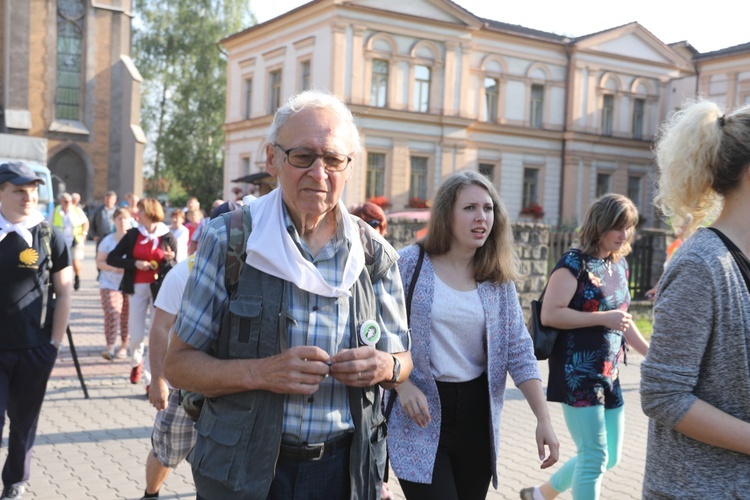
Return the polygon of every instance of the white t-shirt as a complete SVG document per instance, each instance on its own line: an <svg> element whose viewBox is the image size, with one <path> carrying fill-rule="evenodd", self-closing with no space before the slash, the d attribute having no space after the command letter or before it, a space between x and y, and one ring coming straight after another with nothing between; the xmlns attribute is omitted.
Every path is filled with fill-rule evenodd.
<svg viewBox="0 0 750 500"><path fill-rule="evenodd" d="M123 273L119 273L112 271L102 270L99 275L99 285L101 289L118 291L123 277ZM118 242L114 239L115 234L109 234L102 239L98 248L98 252L110 253L117 245Z"/></svg>
<svg viewBox="0 0 750 500"><path fill-rule="evenodd" d="M183 295L194 260L195 253L188 258L179 263L172 269L165 276L157 297L154 302L154 306L161 309L169 314L178 315ZM171 338L174 326L173 326L168 335L167 346ZM171 383L167 385L172 388Z"/></svg>
<svg viewBox="0 0 750 500"><path fill-rule="evenodd" d="M178 228L179 229L174 229L170 227L170 231L173 235L176 240L177 244L177 250L175 260L179 263L186 259L188 255L189 229L183 225Z"/></svg>
<svg viewBox="0 0 750 500"><path fill-rule="evenodd" d="M434 379L445 382L465 382L478 378L487 368L486 329L483 306L477 289L469 291L459 291L449 287L435 275L435 287L431 319L431 342L430 349L431 369Z"/></svg>
<svg viewBox="0 0 750 500"><path fill-rule="evenodd" d="M166 274L154 304L154 306L161 309L169 314L177 315L179 311L182 298L193 262L194 258L190 258L186 259L179 263Z"/></svg>

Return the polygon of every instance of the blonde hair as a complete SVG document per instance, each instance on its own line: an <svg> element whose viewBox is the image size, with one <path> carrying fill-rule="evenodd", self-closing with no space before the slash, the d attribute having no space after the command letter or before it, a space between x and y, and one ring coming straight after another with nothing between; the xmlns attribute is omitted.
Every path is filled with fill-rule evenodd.
<svg viewBox="0 0 750 500"><path fill-rule="evenodd" d="M599 245L608 231L613 230L634 227L638 220L638 209L630 199L620 194L608 193L595 200L588 209L583 219L578 238L578 246L583 253L596 257L599 253ZM620 258L629 254L631 250L631 243L634 236L634 231L618 251L611 254L612 261L617 262Z"/></svg>
<svg viewBox="0 0 750 500"><path fill-rule="evenodd" d="M137 206L140 212L150 219L153 222L162 222L164 219L164 212L161 204L156 198L143 198L138 201Z"/></svg>
<svg viewBox="0 0 750 500"><path fill-rule="evenodd" d="M685 226L687 237L706 222L716 217L721 209L724 197L740 184L739 180L750 164L750 107L744 107L727 116L715 103L702 100L688 102L663 125L655 151L659 173L658 190L655 202L666 216L672 219L673 227Z"/></svg>
<svg viewBox="0 0 750 500"><path fill-rule="evenodd" d="M473 171L460 171L449 176L440 186L435 197L428 225L428 232L424 242L425 251L430 255L441 255L450 251L453 234L451 224L455 202L459 192L467 186L475 185L485 189L493 201L494 222L486 241L475 253L474 258L475 279L479 282L486 281L501 283L519 279L517 267L518 260L516 254L512 226L506 209L495 189L485 176Z"/></svg>

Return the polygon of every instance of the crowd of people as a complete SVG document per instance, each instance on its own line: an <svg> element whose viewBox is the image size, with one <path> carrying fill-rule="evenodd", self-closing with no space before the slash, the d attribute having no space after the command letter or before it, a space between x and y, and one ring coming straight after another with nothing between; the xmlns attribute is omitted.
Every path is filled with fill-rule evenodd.
<svg viewBox="0 0 750 500"><path fill-rule="evenodd" d="M215 201L207 218L195 198L167 214L158 199L130 196L120 208L112 191L88 220L71 194L63 193L50 221L43 221L31 208L40 179L22 163L0 165L0 256L0 265L16 286L1 290L0 304L26 304L15 308L2 307L0 318L19 334L0 336L0 404L12 423L1 498L19 498L29 477L29 456L47 381L68 320L72 289L79 289L83 243L89 231L96 242L107 360L130 358L130 382L143 382L156 413L150 451L145 462L145 499L156 498L171 469L187 458L191 465L198 499L393 498L384 482L389 462L407 499L483 499L499 482L500 427L508 374L536 416L536 430L520 453L538 456L541 469L553 468L561 456L569 457L545 482L519 491L522 500L548 500L570 489L574 499L598 499L605 472L621 460L626 429L619 369L631 348L643 355L641 405L650 420L643 498L742 498L750 488L750 232L750 108L727 114L707 101L688 104L665 125L656 148L659 173L658 207L680 228L684 243L669 259L655 292L653 336L645 340L629 312L628 259L638 219L638 208L625 196L609 193L595 200L584 215L576 244L562 254L550 273L540 321L560 331L549 361L546 395L514 283L520 278L510 215L491 182L475 171L460 171L445 177L435 195L425 237L397 252L386 240L387 215L371 202L347 209L341 198L362 148L352 113L337 96L309 90L290 99L276 114L267 135L266 170L278 179L278 189L245 203ZM559 403L576 450L560 450L547 403ZM185 401L201 403L186 413Z"/></svg>

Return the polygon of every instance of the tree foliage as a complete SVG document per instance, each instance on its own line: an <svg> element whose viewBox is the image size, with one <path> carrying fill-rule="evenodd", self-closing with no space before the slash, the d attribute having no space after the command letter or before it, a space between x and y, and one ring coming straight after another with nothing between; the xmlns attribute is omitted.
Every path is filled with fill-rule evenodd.
<svg viewBox="0 0 750 500"><path fill-rule="evenodd" d="M217 42L254 22L247 0L135 0L136 18L134 25L134 51L136 63L144 79L142 90L142 124L149 138L145 162L156 180L166 176L177 180L188 193L197 197L205 207L221 194L223 178L224 122L226 97L226 58ZM159 186L160 182L152 182L151 186Z"/></svg>

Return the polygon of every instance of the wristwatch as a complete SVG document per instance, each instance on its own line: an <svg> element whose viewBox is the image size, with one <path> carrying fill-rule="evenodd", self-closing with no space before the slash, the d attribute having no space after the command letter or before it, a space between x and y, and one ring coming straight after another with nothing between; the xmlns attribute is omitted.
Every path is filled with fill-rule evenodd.
<svg viewBox="0 0 750 500"><path fill-rule="evenodd" d="M397 383L399 378L401 369L401 365L400 362L396 356L392 354L392 355L394 362L393 373L392 378L387 382L392 383Z"/></svg>
<svg viewBox="0 0 750 500"><path fill-rule="evenodd" d="M49 343L53 346L54 346L57 351L59 351L61 347L61 342L53 339L51 339Z"/></svg>

